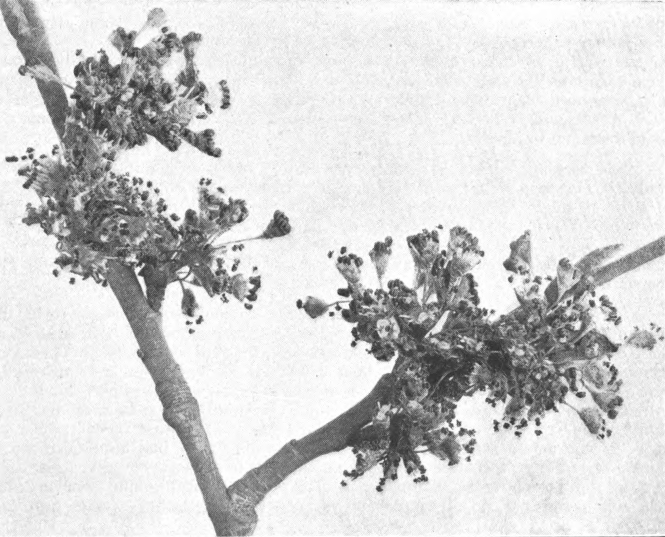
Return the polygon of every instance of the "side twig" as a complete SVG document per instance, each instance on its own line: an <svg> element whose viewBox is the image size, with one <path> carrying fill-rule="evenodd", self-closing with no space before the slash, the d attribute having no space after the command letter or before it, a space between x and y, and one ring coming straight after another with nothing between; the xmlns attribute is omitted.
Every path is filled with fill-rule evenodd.
<svg viewBox="0 0 665 537"><path fill-rule="evenodd" d="M246 474L228 489L231 496L256 505L274 488L300 467L321 456L344 449L358 432L371 421L377 407L390 393L394 378L392 374L383 375L369 394L355 405L319 429L299 440L292 440L266 461Z"/></svg>

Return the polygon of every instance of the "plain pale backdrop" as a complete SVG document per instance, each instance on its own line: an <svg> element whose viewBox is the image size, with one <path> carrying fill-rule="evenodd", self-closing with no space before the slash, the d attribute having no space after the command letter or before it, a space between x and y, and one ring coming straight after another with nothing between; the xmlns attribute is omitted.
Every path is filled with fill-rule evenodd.
<svg viewBox="0 0 665 537"><path fill-rule="evenodd" d="M404 237L425 227L465 225L478 236L487 255L477 271L482 299L489 308L508 309L514 302L501 265L511 241L527 228L533 231L536 269L551 274L559 257L576 258L595 247L622 241L628 251L665 233L664 175L663 4L574 4L369 3L40 1L57 62L69 82L77 50L111 49L105 38L115 27L139 28L149 8L161 5L180 34L194 29L205 34L198 61L204 81L228 80L233 106L211 118L224 154L215 161L187 147L173 155L154 142L120 159L118 167L159 183L171 207L182 211L195 203L198 178L208 176L250 203L251 217L235 237L259 233L277 207L289 214L295 231L287 238L246 246L246 263L260 265L264 283L255 311L200 298L206 320L193 337L187 334L176 287L169 289L164 310L165 331L198 400L222 476L229 484L291 440L305 435L361 399L388 368L350 346L349 326L335 318L312 321L294 307L296 299L310 294L332 299L342 282L325 253L343 245L365 255L375 240L392 234L398 246L388 275L409 281L412 275ZM0 535L204 535L212 532L193 474L175 434L164 424L153 386L136 355L136 345L112 293L93 284L53 279L54 240L20 223L26 202L35 200L3 163L0 225ZM341 489L341 473L354 463L349 452L322 457L290 477L260 505L257 534L576 534L661 533L665 530L665 365L662 345L651 353L625 349L616 359L625 380L625 403L608 442L595 440L571 411L546 418L543 437L494 434L490 424L497 414L480 401L465 402L461 415L478 430L479 444L472 463L452 467L426 458L431 482L419 486L404 478L376 494L377 472ZM34 83L16 74L22 59L5 27L0 32L3 108L0 138L3 154L22 152L28 144L45 151L56 141ZM606 286L628 325L665 321L665 260L661 259Z"/></svg>

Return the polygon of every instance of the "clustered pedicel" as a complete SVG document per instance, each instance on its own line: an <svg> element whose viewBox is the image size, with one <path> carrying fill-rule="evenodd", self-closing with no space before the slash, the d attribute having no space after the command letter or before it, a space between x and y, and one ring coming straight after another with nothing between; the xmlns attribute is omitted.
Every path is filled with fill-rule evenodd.
<svg viewBox="0 0 665 537"><path fill-rule="evenodd" d="M189 318L187 325L203 322L191 285L200 286L210 296L220 296L225 303L231 295L251 309L262 282L255 266L248 277L239 272L240 258L227 259L226 253L242 251L244 241L217 242L223 234L246 220L248 213L245 201L226 196L222 188L212 188L212 179L202 178L199 182L198 208L187 210L182 218L170 210L158 187L139 177L113 171L114 163L122 152L145 145L150 136L171 151L179 150L183 140L208 156L219 157L222 151L216 147L212 128L196 132L189 128L193 119L205 119L213 112L207 87L199 78L194 56L202 40L201 34L191 32L182 37L165 26L166 17L163 10L157 8L150 11L142 29L137 32L119 28L110 35L111 44L120 53L121 62L114 64L103 49L94 57L83 57L82 51L76 51L81 61L74 67L75 85L68 85L42 64L21 66L19 72L34 78L60 84L72 92L62 145L55 145L50 153L36 156L34 148L28 147L25 155L6 157L7 162L26 162L17 173L24 178L24 188L33 190L39 197L39 205L28 204L25 224L40 226L46 234L56 237L58 253L54 275L67 272L105 285L109 260L138 269L145 281L148 303L158 311L166 285L177 280L183 286L182 311ZM276 211L266 230L255 239L271 239L290 233L289 219L280 211ZM172 80L165 73L181 54L185 65ZM222 110L230 106L230 94L225 80L222 84ZM144 34L155 34L141 46L135 45Z"/></svg>
<svg viewBox="0 0 665 537"><path fill-rule="evenodd" d="M439 228L409 236L406 241L414 262L415 275L412 287L397 278L382 284L391 253L392 238L376 243L368 254L376 269L379 288L365 288L361 272L362 259L342 248L336 266L348 285L337 292L344 299L330 304L313 296L297 303L313 318L323 315L333 304L343 319L352 324L352 347L364 342L368 353L380 361L395 360L393 389L379 404L373 419L356 434L350 444L356 457L355 469L343 473L346 478L355 479L379 464L383 472L376 490L382 491L388 481L397 479L400 466L419 483L428 480L420 455L426 451L454 466L463 459L470 461L476 445L475 430L464 427L456 413L459 400L479 394L493 407L503 407L503 419L494 421L494 431L510 430L519 438L532 426L535 436L541 436L543 418L565 406L574 409L590 432L601 439L612 435L608 420L615 420L623 403L619 373L611 358L621 345L612 329L622 322L608 296L597 296L591 273L619 248L614 246L596 250L575 264L562 258L555 278L534 275L531 260L531 238L528 231L511 244L511 254L504 264L521 306L504 316L480 306L476 281L470 272L483 258L477 239L463 227L452 227L444 250ZM660 327L652 324L649 330L636 330L625 343L652 349L657 339L663 340Z"/></svg>

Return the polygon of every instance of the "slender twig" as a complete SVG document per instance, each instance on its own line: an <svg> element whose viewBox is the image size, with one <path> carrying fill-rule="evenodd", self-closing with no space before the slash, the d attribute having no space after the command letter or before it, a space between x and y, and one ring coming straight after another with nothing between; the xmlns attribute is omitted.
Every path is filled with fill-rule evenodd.
<svg viewBox="0 0 665 537"><path fill-rule="evenodd" d="M386 374L381 378L368 395L355 405L322 427L298 441L293 440L285 445L274 455L262 464L246 474L228 489L232 498L238 497L256 506L266 494L299 468L318 457L346 448L358 432L371 421L377 406L390 393L394 380L394 375Z"/></svg>

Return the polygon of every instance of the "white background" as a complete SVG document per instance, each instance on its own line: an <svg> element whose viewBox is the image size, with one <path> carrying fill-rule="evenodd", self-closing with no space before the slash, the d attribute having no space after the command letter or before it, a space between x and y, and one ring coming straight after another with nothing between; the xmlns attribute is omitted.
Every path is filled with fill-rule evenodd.
<svg viewBox="0 0 665 537"><path fill-rule="evenodd" d="M513 300L501 265L511 240L531 228L537 270L551 273L559 257L577 258L594 247L622 241L629 250L657 238L665 231L663 184L663 7L657 4L450 4L162 2L178 32L197 30L205 35L198 62L209 87L222 78L229 80L233 107L212 117L224 155L215 161L188 147L173 155L154 142L122 158L117 167L157 182L175 210L194 205L198 178L208 176L250 203L251 217L237 237L259 233L277 207L288 213L295 231L287 238L247 246L244 258L262 269L264 287L253 312L200 297L206 321L193 337L187 334L176 287L168 291L164 319L167 335L198 400L223 477L229 484L292 439L304 436L363 397L387 368L350 345L349 325L334 319L312 321L294 307L296 299L310 294L332 299L342 282L325 253L343 244L364 255L375 241L391 233L398 244L389 277L412 278L404 236L438 224L467 226L479 237L487 255L477 271L483 301L488 307L509 308ZM0 227L0 535L210 534L212 530L192 473L176 435L164 424L152 383L136 355L136 344L111 292L87 282L71 286L51 275L55 241L20 223L29 194L10 165L3 164ZM468 425L480 430L474 462L452 468L427 458L431 482L417 486L404 478L377 495L378 472L341 489L341 472L354 462L349 452L323 457L294 474L260 505L257 534L563 534L662 533L665 528L665 402L663 346L651 353L625 349L616 359L625 380L625 404L608 442L592 438L572 411L546 418L543 437L518 438L490 432L494 413L480 401L469 401L462 410ZM106 36L116 27L139 28L153 2L40 2L62 76L71 82L76 47L91 53L107 45ZM0 135L3 154L19 153L29 144L47 152L56 140L34 84L16 73L22 59L4 26L1 33L3 113ZM665 321L665 260L661 259L607 286L628 325Z"/></svg>

